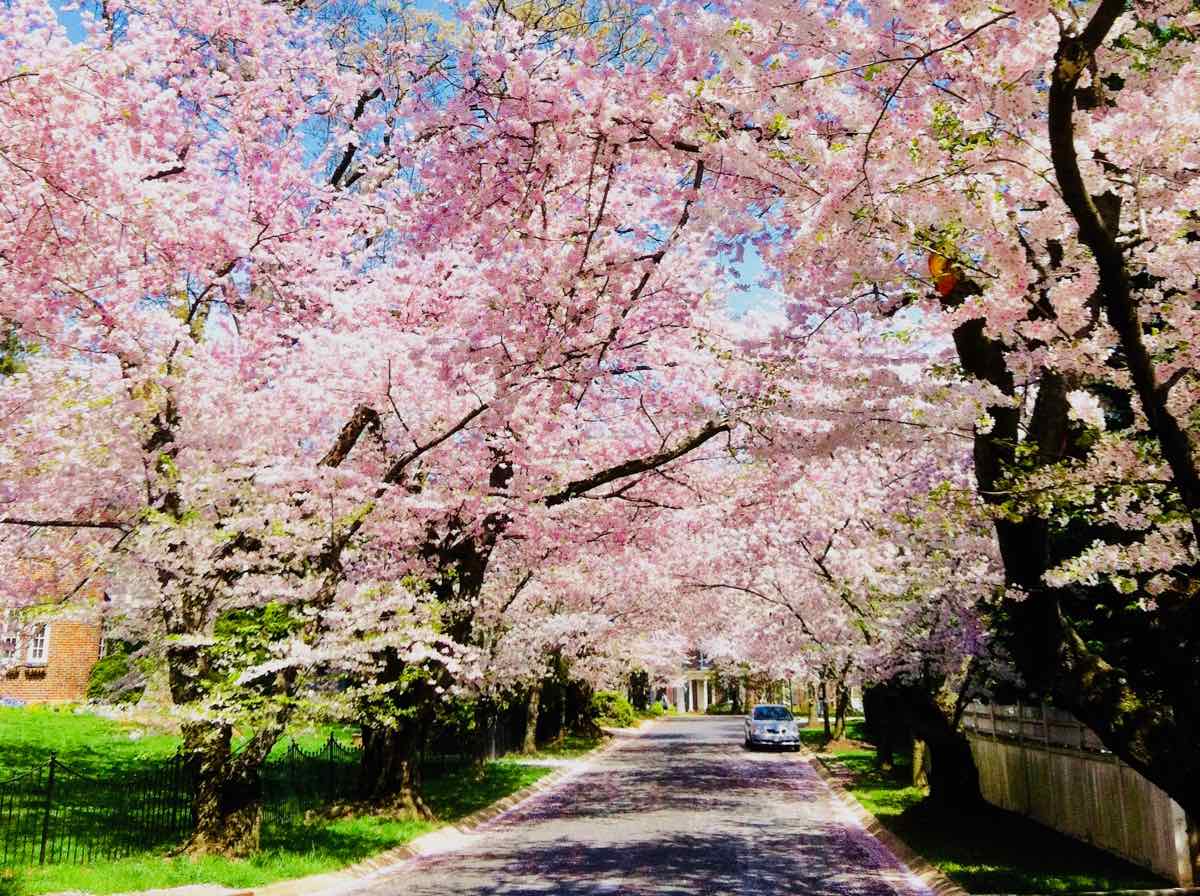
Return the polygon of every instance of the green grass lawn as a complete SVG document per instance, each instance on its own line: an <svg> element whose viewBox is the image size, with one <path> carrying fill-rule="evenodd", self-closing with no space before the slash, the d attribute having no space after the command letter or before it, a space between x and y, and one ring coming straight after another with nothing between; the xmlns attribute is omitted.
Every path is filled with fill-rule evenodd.
<svg viewBox="0 0 1200 896"><path fill-rule="evenodd" d="M33 706L21 708L0 707L0 781L14 772L45 762L54 750L60 760L81 772L94 775L123 771L148 760L165 759L173 756L180 744L179 736L144 725L107 719L65 706ZM273 755L285 752L291 739L307 751L317 751L332 734L343 744L349 746L357 736L357 729L346 725L326 726L308 725L292 731L276 745Z"/></svg>
<svg viewBox="0 0 1200 896"><path fill-rule="evenodd" d="M911 767L907 761L899 762L892 772L883 772L875 767L873 749L841 749L820 758L841 779L847 788L885 827L970 893L1054 894L1167 887L1171 885L1153 873L1045 827L1025 817L986 805L973 810L958 810L929 803L923 790L911 786ZM806 743L820 748L824 731L805 733ZM861 735L861 729L851 728L851 736Z"/></svg>
<svg viewBox="0 0 1200 896"><path fill-rule="evenodd" d="M551 768L500 761L485 764L482 769L460 768L425 781L424 798L437 817L433 822L364 816L327 821L264 824L261 853L247 860L166 858L154 854L86 865L53 865L20 869L19 888L7 894L0 881L0 896L8 896L74 890L102 894L197 883L213 883L235 888L259 886L279 880L336 870L365 858L403 844L446 823L453 822L541 779Z"/></svg>
<svg viewBox="0 0 1200 896"><path fill-rule="evenodd" d="M266 814L260 854L246 860L164 858L161 850L114 861L99 861L86 865L61 864L17 869L15 873L0 872L0 896L21 896L66 890L78 890L100 894L204 882L234 887L256 887L274 881L334 870L402 844L445 823L455 821L540 779L552 769L500 760L475 768L453 768L428 777L422 790L426 801L437 818L432 822L367 816L307 821ZM0 709L0 781L19 770L44 762L53 749L67 765L96 778L116 778L174 754L179 742L175 736L64 709ZM296 740L309 751L319 747L329 735L329 729L317 728L295 732ZM354 732L335 731L342 743L348 743ZM577 741L568 746L583 753L588 745Z"/></svg>
<svg viewBox="0 0 1200 896"><path fill-rule="evenodd" d="M83 773L94 775L114 773L134 767L148 760L170 758L176 751L180 742L176 735L159 733L143 726L117 722L63 707L38 707L16 708L0 707L0 781L15 772L44 763L55 750L60 760Z"/></svg>
<svg viewBox="0 0 1200 896"><path fill-rule="evenodd" d="M608 734L595 737L586 735L568 734L559 740L541 745L533 754L525 754L520 758L527 759L570 759L580 757L601 746L609 740Z"/></svg>

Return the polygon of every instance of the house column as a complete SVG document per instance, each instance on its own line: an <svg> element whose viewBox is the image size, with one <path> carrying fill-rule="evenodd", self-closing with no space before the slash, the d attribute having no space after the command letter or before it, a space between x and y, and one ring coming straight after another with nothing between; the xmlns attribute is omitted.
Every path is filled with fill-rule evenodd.
<svg viewBox="0 0 1200 896"><path fill-rule="evenodd" d="M701 713L705 712L708 706L708 680L704 679L697 682L698 702L697 711Z"/></svg>

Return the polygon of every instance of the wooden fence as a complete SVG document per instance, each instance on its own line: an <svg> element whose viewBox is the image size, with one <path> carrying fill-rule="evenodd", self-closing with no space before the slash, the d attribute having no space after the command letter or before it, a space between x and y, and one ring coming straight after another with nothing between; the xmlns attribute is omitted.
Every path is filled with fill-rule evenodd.
<svg viewBox="0 0 1200 896"><path fill-rule="evenodd" d="M1195 835L1183 810L1161 790L1103 748L1096 735L1067 713L1049 707L1024 705L1010 706L971 704L963 718L980 776L983 795L992 804L1030 817L1047 826L1117 854L1154 871L1183 886L1193 886L1200 876L1190 841Z"/></svg>

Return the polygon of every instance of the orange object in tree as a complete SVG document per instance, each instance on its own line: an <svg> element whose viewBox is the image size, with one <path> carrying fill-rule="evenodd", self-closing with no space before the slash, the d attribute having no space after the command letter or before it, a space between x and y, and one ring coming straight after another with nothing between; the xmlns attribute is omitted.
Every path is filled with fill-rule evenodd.
<svg viewBox="0 0 1200 896"><path fill-rule="evenodd" d="M946 297L951 293L959 281L958 273L954 269L949 258L937 253L930 253L928 260L928 266L936 289L941 296Z"/></svg>

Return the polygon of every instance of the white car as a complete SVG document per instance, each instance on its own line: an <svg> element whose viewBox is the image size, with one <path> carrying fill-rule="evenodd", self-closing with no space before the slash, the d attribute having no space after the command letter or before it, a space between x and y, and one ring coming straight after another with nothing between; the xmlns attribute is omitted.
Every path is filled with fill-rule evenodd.
<svg viewBox="0 0 1200 896"><path fill-rule="evenodd" d="M800 750L799 725L787 706L772 704L761 704L755 706L745 720L745 748L752 749L759 745L788 746L794 751Z"/></svg>

